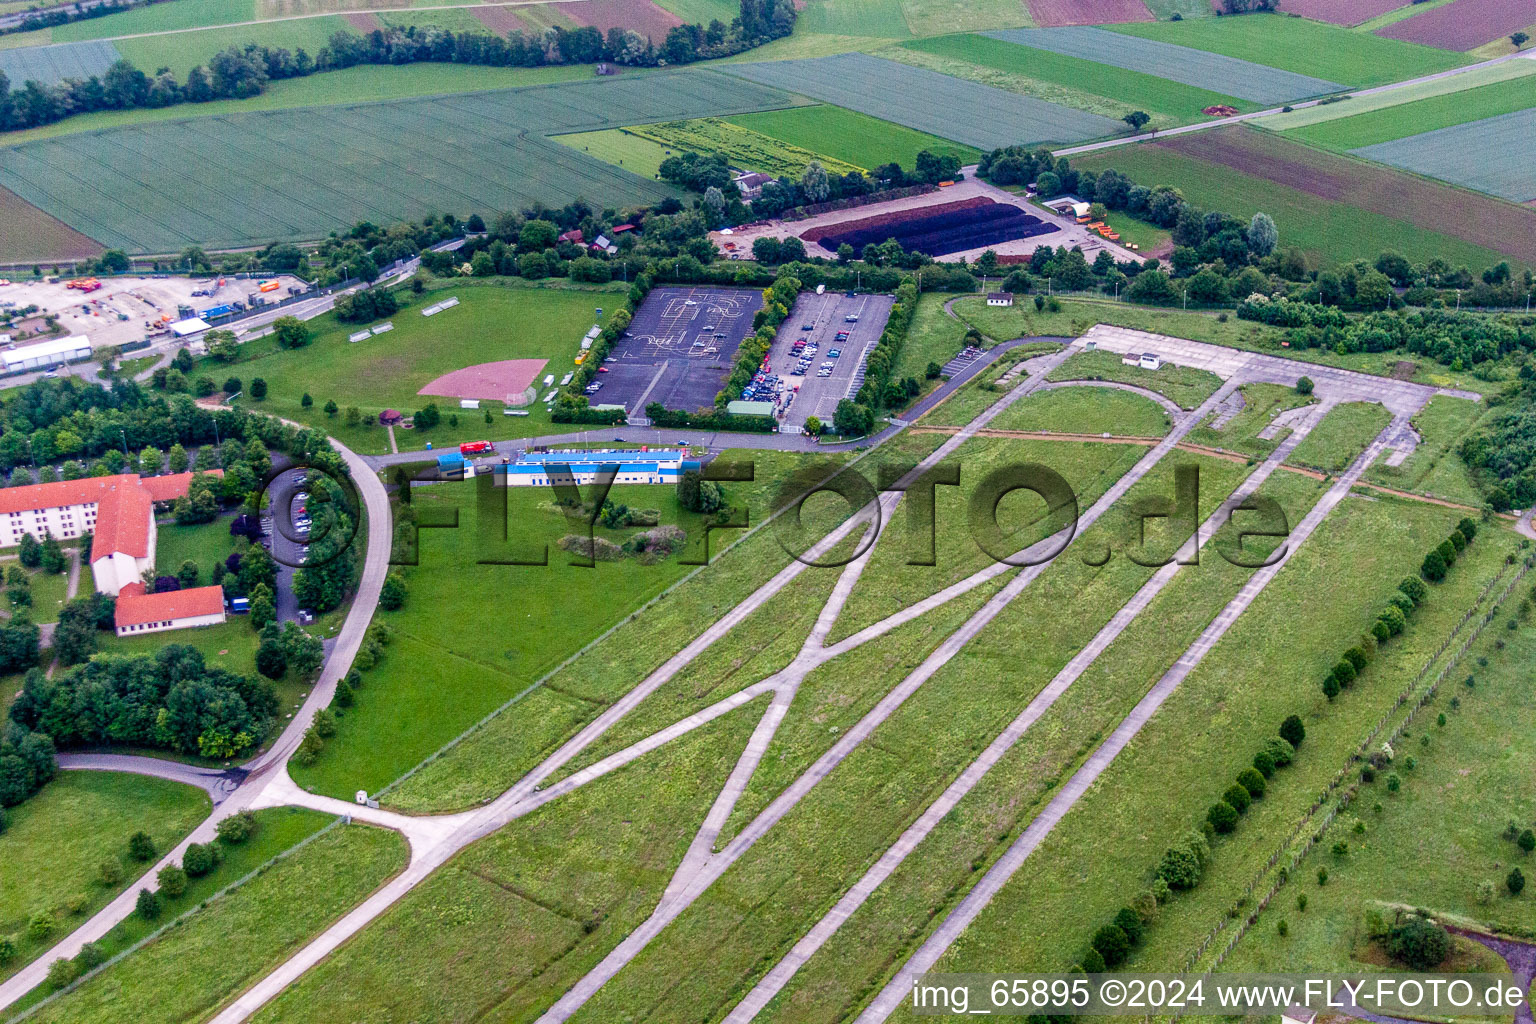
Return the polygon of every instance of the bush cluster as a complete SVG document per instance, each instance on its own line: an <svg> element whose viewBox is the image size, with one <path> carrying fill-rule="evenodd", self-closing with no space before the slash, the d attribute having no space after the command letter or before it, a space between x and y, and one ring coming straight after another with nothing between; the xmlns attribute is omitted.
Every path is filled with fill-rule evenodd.
<svg viewBox="0 0 1536 1024"><path fill-rule="evenodd" d="M1441 582L1446 576L1449 569L1476 534L1476 525L1470 518L1463 518L1449 536L1436 547L1426 554L1420 569L1420 575L1426 580L1432 583Z"/></svg>

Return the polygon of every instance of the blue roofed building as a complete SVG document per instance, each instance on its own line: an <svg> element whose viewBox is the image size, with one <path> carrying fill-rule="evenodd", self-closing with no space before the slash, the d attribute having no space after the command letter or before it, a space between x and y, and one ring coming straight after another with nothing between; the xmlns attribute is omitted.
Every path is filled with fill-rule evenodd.
<svg viewBox="0 0 1536 1024"><path fill-rule="evenodd" d="M593 483L606 466L616 469L615 484L676 484L685 471L701 469L701 462L687 458L682 450L615 450L610 451L562 451L521 454L513 463L494 467L496 474L504 478L506 486L548 486L555 479L580 485Z"/></svg>

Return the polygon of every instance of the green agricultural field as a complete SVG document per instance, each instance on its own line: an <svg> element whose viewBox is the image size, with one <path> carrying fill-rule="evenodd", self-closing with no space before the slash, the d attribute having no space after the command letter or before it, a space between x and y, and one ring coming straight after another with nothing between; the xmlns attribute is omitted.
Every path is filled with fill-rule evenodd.
<svg viewBox="0 0 1536 1024"><path fill-rule="evenodd" d="M0 49L0 73L4 74L14 90L20 90L24 83L36 81L45 86L57 85L69 79L83 80L93 76L100 76L120 59L118 51L109 42L84 42L72 44Z"/></svg>
<svg viewBox="0 0 1536 1024"><path fill-rule="evenodd" d="M184 561L190 560L197 564L201 574L199 584L206 585L219 582L223 573L222 565L234 548L234 538L229 531L231 520L223 516L210 523L193 526L181 526L172 521L163 522L158 527L156 555L156 569L162 575L176 575ZM214 575L215 565L219 574Z"/></svg>
<svg viewBox="0 0 1536 1024"><path fill-rule="evenodd" d="M710 21L718 19L726 25L740 13L739 4L730 0L658 0L658 6L676 15L687 23L708 25Z"/></svg>
<svg viewBox="0 0 1536 1024"><path fill-rule="evenodd" d="M97 239L135 252L177 251L190 242L211 246L314 237L360 220L387 223L456 205L466 211L521 209L538 200L557 206L581 197L607 205L653 202L673 191L544 138L552 134L794 105L788 93L713 72L690 70L432 99L342 106L161 123L134 130L108 130L69 141L44 140L5 150L0 184ZM59 166L78 166L81 159L97 159L104 177L88 181L58 176ZM225 168L215 180L193 170L209 163ZM182 154L176 162L155 158L167 151ZM259 165L247 159L254 150L264 153Z"/></svg>
<svg viewBox="0 0 1536 1024"><path fill-rule="evenodd" d="M1533 104L1533 84L1527 76L1420 100L1296 129L1289 133L1292 137L1327 148L1345 151L1526 109ZM1507 61L1517 69L1528 68L1527 74L1536 70L1536 62Z"/></svg>
<svg viewBox="0 0 1536 1024"><path fill-rule="evenodd" d="M420 63L400 66L365 65L310 76L271 82L261 95L247 100L219 100L195 106L196 115L212 117L239 113L413 98L492 89L505 89L591 79L591 68L584 65L531 68L494 68L454 64ZM187 119L188 108L181 105L163 108L97 112L72 116L54 124L18 132L0 134L0 143L9 145L112 128Z"/></svg>
<svg viewBox="0 0 1536 1024"><path fill-rule="evenodd" d="M733 116L725 120L778 140L782 143L871 169L885 163L895 162L910 170L918 153L925 150L938 154L954 155L965 165L980 159L980 151L945 139L837 106L817 105Z"/></svg>
<svg viewBox="0 0 1536 1024"><path fill-rule="evenodd" d="M1292 453L1289 462L1314 468L1329 474L1342 473L1390 422L1391 415L1381 404L1365 402L1350 402L1338 405L1329 411Z"/></svg>
<svg viewBox="0 0 1536 1024"><path fill-rule="evenodd" d="M483 542L478 535L478 510L470 483L416 488L417 509L458 508L458 529L420 531L418 565L400 568L412 593L404 610L379 615L396 633L379 666L366 674L356 707L346 712L340 731L314 766L291 768L295 779L309 788L344 798L359 789L379 790L527 688L651 597L692 570L678 554L649 565L629 557L590 568L572 567L558 540L581 529L555 509L549 489L508 488L509 544L548 547L548 566L481 565ZM602 703L561 686L539 692L540 726L519 738L536 754L549 739L560 739L571 722L595 716ZM693 537L699 533L698 519L678 509L674 489L662 486L615 485L609 500L660 512L660 523L679 525ZM487 630L484 595L519 587L539 589L539 601L520 603L513 633L496 640ZM761 489L776 487L783 476L772 467L795 464L796 459L753 453ZM644 528L609 529L598 524L593 533L618 545ZM767 493L740 485L755 514L766 507ZM731 538L717 533L712 546L716 550Z"/></svg>
<svg viewBox="0 0 1536 1024"><path fill-rule="evenodd" d="M1262 925L1251 930L1222 968L1231 971L1263 971L1303 962L1319 970L1377 971L1385 964L1381 950L1368 942L1365 914L1375 908L1391 923L1390 905L1419 907L1488 929L1517 935L1536 927L1536 903L1509 895L1503 881L1513 864L1530 873L1529 857L1504 835L1505 822L1529 823L1536 816L1528 783L1536 754L1531 745L1536 719L1528 685L1528 666L1536 651L1536 633L1528 626L1508 632L1502 619L1475 651L1489 662L1476 670L1476 688L1446 684L1398 745L1404 757L1362 789L1353 806L1336 820L1328 834L1279 893ZM1340 858L1330 853L1333 840L1346 841L1349 851ZM1329 870L1327 887L1314 882L1319 866ZM1399 776L1399 791L1387 791L1387 774ZM1275 934L1280 918L1288 922L1288 937ZM1490 885L1494 895L1485 901L1479 890ZM1300 895L1308 897L1305 911L1296 908ZM1410 772L1403 764L1409 755L1417 762Z"/></svg>
<svg viewBox="0 0 1536 1024"><path fill-rule="evenodd" d="M920 37L954 32L1029 26L1031 21L1027 5L1009 0L902 0L902 10L906 21L913 34Z"/></svg>
<svg viewBox="0 0 1536 1024"><path fill-rule="evenodd" d="M232 46L241 47L251 43L294 50L302 48L313 55L337 32L353 31L340 15L249 25L210 28L124 38L113 41L121 54L141 69L152 70L167 66L181 80L193 66L204 65L217 53ZM180 3L143 8L133 13L154 13L159 6L175 9ZM95 25L106 19L78 23L82 25Z"/></svg>
<svg viewBox="0 0 1536 1024"><path fill-rule="evenodd" d="M258 17L255 0L176 0L138 7L122 12L54 27L52 31L53 42L68 42L152 33L165 33L252 21Z"/></svg>
<svg viewBox="0 0 1536 1024"><path fill-rule="evenodd" d="M395 832L361 825L345 825L327 831L302 848L272 863L265 871L198 910L189 919L39 1011L33 1019L54 1024L107 1024L125 1019L191 1020L204 1018L293 953L408 863L406 842ZM235 946L244 951L237 957L228 952ZM239 877L228 872L227 882ZM228 860L218 874L228 871Z"/></svg>
<svg viewBox="0 0 1536 1024"><path fill-rule="evenodd" d="M1353 26L1356 31L1373 33L1378 29L1439 6L1443 6L1455 0L1423 0L1419 3L1408 2L1399 7Z"/></svg>
<svg viewBox="0 0 1536 1024"><path fill-rule="evenodd" d="M1483 422L1499 414L1497 407L1444 395L1434 397L1414 419L1413 424L1423 440L1400 466L1393 467L1380 460L1368 471L1367 478L1385 486L1406 490L1481 508L1484 499L1474 480L1473 472L1458 455L1460 443Z"/></svg>
<svg viewBox="0 0 1536 1024"><path fill-rule="evenodd" d="M1218 412L1187 435L1189 441L1257 456L1267 455L1291 432L1283 428L1275 438L1266 440L1258 436L1278 413L1312 403L1315 399L1297 393L1294 388L1265 383L1250 383L1239 389L1244 402L1243 409L1218 429L1210 425L1222 414Z"/></svg>
<svg viewBox="0 0 1536 1024"><path fill-rule="evenodd" d="M1434 653L1514 545L1509 535L1487 531L1459 563L1401 637L1387 644L1348 692L1330 704L1317 685L1322 673L1370 622L1402 576L1416 569L1425 549L1443 537L1460 512L1413 502L1350 499L1308 541L1079 802L968 929L966 941L941 958L938 970L976 970L999 959L1061 970L1081 954L1093 930L1149 884L1151 869L1175 835L1197 826L1209 806L1288 713L1302 716L1307 737L1294 764L1279 771L1232 835L1214 843L1214 856L1198 888L1170 900L1126 969L1174 971L1234 901L1412 675ZM1348 579L1354 600L1333 601L1331 580ZM1138 697L1153 674L1139 676L1133 694Z"/></svg>
<svg viewBox="0 0 1536 1024"><path fill-rule="evenodd" d="M169 849L210 813L212 804L202 790L152 777L106 772L62 771L35 796L8 811L10 825L0 838L0 933L17 937L18 956L0 968L0 976L4 978L39 955L119 894L146 867L128 858L128 838L141 829L151 834L159 850ZM40 941L27 937L27 921L38 912L50 913L56 923L51 935ZM113 856L121 860L125 869L122 880L109 886L101 882L100 865Z"/></svg>
<svg viewBox="0 0 1536 1024"><path fill-rule="evenodd" d="M953 35L905 43L904 47L1079 89L1121 102L1127 114L1134 109L1160 113L1173 122L1186 122L1200 118L1203 107L1214 105L1230 105L1242 110L1257 109L1254 103L1209 90L1182 84L1148 74L979 35Z"/></svg>
<svg viewBox="0 0 1536 1024"><path fill-rule="evenodd" d="M903 15L900 0L808 0L797 21L796 32L843 36L901 39L913 36Z"/></svg>
<svg viewBox="0 0 1536 1024"><path fill-rule="evenodd" d="M1221 387L1221 378L1207 371L1165 363L1159 370L1148 370L1124 364L1119 353L1104 351L1084 351L1071 357L1048 376L1048 380L1057 381L1080 380L1101 380L1125 383L1155 391L1171 399L1184 409L1193 409Z"/></svg>
<svg viewBox="0 0 1536 1024"><path fill-rule="evenodd" d="M1295 245L1316 259L1330 264L1358 259L1374 260L1384 249L1403 253L1413 260L1422 261L1438 256L1460 266L1485 267L1509 258L1503 253L1401 220L1303 192L1254 175L1199 160L1157 145L1138 145L1076 156L1072 165L1081 169L1101 170L1112 167L1149 186L1175 183L1188 200L1205 210L1218 210L1246 219L1259 210L1267 213L1276 221L1282 246Z"/></svg>
<svg viewBox="0 0 1536 1024"><path fill-rule="evenodd" d="M1275 114L1253 121L1255 125L1274 131L1295 132L1295 137L1312 139L1315 135L1297 130L1345 119L1351 119L1363 114L1408 105L1417 105L1418 101L1454 94L1475 93L1482 87L1536 74L1536 63L1509 61L1481 67L1459 74L1368 96L1350 95L1345 100Z"/></svg>
<svg viewBox="0 0 1536 1024"><path fill-rule="evenodd" d="M469 8L449 8L438 10L410 10L394 11L377 15L386 26L402 28L423 27L437 27L456 32L468 32L477 33L489 31Z"/></svg>
<svg viewBox="0 0 1536 1024"><path fill-rule="evenodd" d="M441 424L431 430L395 431L400 447L421 449L429 440L440 446L475 439L500 439L580 429L553 425L542 401L529 406L529 416L505 416L499 403L484 403L480 411L459 411L455 399L417 395L418 390L445 373L478 363L539 357L548 360L540 376L570 372L581 339L592 324L595 308L616 306L615 287L603 290L531 286L519 280L505 285L483 280L450 281L417 297L401 292L411 303L391 317L396 329L353 345L348 339L358 325L340 323L331 313L310 322L315 339L303 350L280 350L270 337L242 345L240 361L228 365L205 359L196 372L268 381L268 398L254 406L264 411L314 425L361 452L380 453L388 450L386 431L377 424L378 413L388 407L411 413L434 401L445 411ZM421 316L422 307L449 297L459 297L460 304L432 318ZM356 424L350 423L345 409L357 406L366 416ZM341 409L333 419L323 409L331 400ZM313 396L314 405L306 410L301 403L305 392ZM483 422L487 408L493 422ZM458 427L448 417L458 416Z"/></svg>
<svg viewBox="0 0 1536 1024"><path fill-rule="evenodd" d="M553 136L553 140L642 177L655 178L659 176L660 163L676 153L662 145L626 129L620 128Z"/></svg>
<svg viewBox="0 0 1536 1024"><path fill-rule="evenodd" d="M841 176L867 169L799 147L787 145L783 141L723 119L706 118L694 120L638 126L628 129L631 133L667 148L668 153L689 151L718 154L727 158L732 166L771 174L777 177L800 178L811 162L820 162L830 176Z"/></svg>
<svg viewBox="0 0 1536 1024"><path fill-rule="evenodd" d="M1145 0L1148 10L1159 20L1171 20L1176 16L1183 19L1212 17L1215 12L1210 0Z"/></svg>
<svg viewBox="0 0 1536 1024"><path fill-rule="evenodd" d="M1167 412L1150 399L1132 393L1105 387L1082 386L1036 392L1017 402L989 424L992 429L1096 434L1103 433L1139 437L1161 437L1170 428Z"/></svg>
<svg viewBox="0 0 1536 1024"><path fill-rule="evenodd" d="M1388 39L1327 24L1275 14L1258 14L1244 17L1192 19L1175 22L1131 23L1106 27L1112 31L1182 45L1273 66L1352 87L1363 87L1410 79L1469 63L1468 56L1425 46Z"/></svg>

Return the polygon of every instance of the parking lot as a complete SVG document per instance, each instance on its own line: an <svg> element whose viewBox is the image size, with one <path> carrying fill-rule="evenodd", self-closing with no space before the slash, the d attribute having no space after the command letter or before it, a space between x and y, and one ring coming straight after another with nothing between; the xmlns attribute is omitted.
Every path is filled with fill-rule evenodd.
<svg viewBox="0 0 1536 1024"><path fill-rule="evenodd" d="M763 304L761 291L749 289L658 287L651 291L635 315L623 337L614 346L594 382L603 386L588 396L593 405L623 405L632 418L639 417L647 404L658 401L669 409L688 411L710 408L732 366L741 341L751 334L753 317Z"/></svg>
<svg viewBox="0 0 1536 1024"><path fill-rule="evenodd" d="M179 319L178 306L190 306L196 311L234 302L249 303L252 292L274 302L288 297L292 288L303 290L309 286L286 274L261 279L279 281L278 289L264 294L258 292L259 280L233 278L205 277L100 277L101 287L88 293L68 287L68 279L19 279L0 286L0 302L6 310L36 305L41 309L39 315L0 331L16 334L16 345L23 346L34 340L48 340L48 334L35 339L19 335L40 328L42 313L56 314L66 335L86 335L94 348L126 345L162 333L163 323ZM211 294L194 296L194 290Z"/></svg>
<svg viewBox="0 0 1536 1024"><path fill-rule="evenodd" d="M803 293L780 328L769 355L770 368L784 381L785 395L793 395L781 420L781 431L798 431L811 415L830 425L839 402L855 393L862 382L864 358L878 340L884 328L894 301L890 295L852 295L829 291L823 294ZM793 351L796 342L807 342L799 356ZM849 337L840 341L837 334L846 331ZM804 364L804 375L795 372Z"/></svg>

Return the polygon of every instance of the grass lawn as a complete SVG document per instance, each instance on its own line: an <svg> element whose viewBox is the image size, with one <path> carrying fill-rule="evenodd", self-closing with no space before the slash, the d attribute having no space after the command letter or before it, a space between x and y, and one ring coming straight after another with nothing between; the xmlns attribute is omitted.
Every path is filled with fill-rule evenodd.
<svg viewBox="0 0 1536 1024"><path fill-rule="evenodd" d="M1434 397L1412 422L1422 439L1414 451L1400 466L1390 467L1381 459L1367 471L1367 478L1383 485L1425 494L1468 505L1482 506L1484 499L1474 480L1471 469L1460 458L1458 451L1461 441L1484 421L1498 415L1497 408L1463 399L1442 395Z"/></svg>
<svg viewBox="0 0 1536 1024"><path fill-rule="evenodd" d="M57 622L60 610L66 602L68 582L68 570L62 573L50 574L39 571L28 572L32 598L30 613L33 620L38 623ZM81 588L90 586L89 568L82 569Z"/></svg>
<svg viewBox="0 0 1536 1024"><path fill-rule="evenodd" d="M499 679L490 684L505 689L506 696L477 712L385 777L392 778L494 707L500 710L490 721L380 797L388 805L416 814L469 807L503 792L565 738L657 668L689 638L695 637L783 567L789 558L773 526L753 532L727 551L721 551L736 539L734 532L714 534L708 568L695 569L653 605L626 619L577 660L560 667L538 688L529 687L539 676ZM752 525L764 521L771 494L796 466L834 467L839 457L776 455L744 451L724 454L722 458L755 460L757 483L752 491L739 484L726 486L728 498L747 501ZM807 501L803 517L813 536L841 521L844 509ZM743 629L718 643L722 657L747 659L757 643L770 643ZM649 573L645 580L676 571L670 561L648 568L605 564L598 571ZM542 649L549 654L558 642L573 650L602 631L595 622L590 629L564 640L552 636ZM504 568L503 572L574 573L579 570L558 568L558 563L547 569ZM359 708L374 700L378 684L370 678L359 698ZM401 643L397 638L375 678L387 670ZM683 682L707 687L708 672L698 677L685 673ZM738 666L730 661L720 674L731 679ZM592 600L590 592L581 589L577 596ZM413 612L410 603L396 620Z"/></svg>
<svg viewBox="0 0 1536 1024"><path fill-rule="evenodd" d="M809 962L761 1018L767 1021L824 1024L850 1018L951 903L975 883L980 869L996 856L1119 718L1237 590L1246 575L1215 556L1183 571L1021 740ZM974 642L976 664L946 668L933 680L960 701L1017 653L1026 659L1025 692L1002 695L991 720L982 722L966 743L975 751L1014 715L1054 668L1034 655L1042 640L1069 645L1078 634L1075 629L1045 609L1055 590L1033 606L1010 610ZM1070 565L1081 589L1070 597L1073 607L1085 609L1094 618L1118 606L1144 577L1124 558L1115 557L1096 578L1084 583L1085 566ZM1300 517L1321 492L1315 481L1282 473L1269 478L1261 492L1277 499L1293 521ZM1213 502L1228 493L1242 467L1203 462L1202 502ZM1048 636L1023 642L1031 613L1049 630ZM926 719L914 710L907 732L921 729L925 721L942 722L945 714L929 710ZM1070 548L1062 563L1077 562ZM1009 952L1008 962L1027 963ZM1048 585L1049 573L1033 585ZM1068 914L1069 919L1081 923L1081 914ZM1027 592L1016 604L1032 600Z"/></svg>
<svg viewBox="0 0 1536 1024"><path fill-rule="evenodd" d="M223 515L209 523L190 526L177 525L172 518L158 523L156 555L157 572L163 575L176 575L184 561L194 561L200 570L199 585L210 585L222 578L223 564L234 548L234 538L229 532L231 520ZM213 574L216 565L218 575Z"/></svg>
<svg viewBox="0 0 1536 1024"><path fill-rule="evenodd" d="M944 307L950 296L929 293L921 296L910 328L901 349L893 375L897 380L910 375L924 381L927 366L932 361L942 366L963 349L966 325L946 313Z"/></svg>
<svg viewBox="0 0 1536 1024"><path fill-rule="evenodd" d="M20 132L0 133L0 143L5 145L120 126L246 112L347 104L364 101L396 99L590 79L591 66L579 65L523 69L451 64L420 63L400 66L361 66L269 83L262 95L246 100L220 100L202 104L126 111L105 111L73 116L50 125ZM16 38L0 36L0 41Z"/></svg>
<svg viewBox="0 0 1536 1024"><path fill-rule="evenodd" d="M1258 104L1216 92L1175 82L1149 74L979 35L953 35L905 43L904 47L1079 89L1120 102L1126 113L1133 109L1162 113L1171 124L1199 119L1204 106L1229 105L1243 111L1258 109Z"/></svg>
<svg viewBox="0 0 1536 1024"><path fill-rule="evenodd" d="M1106 351L1092 351L1075 354L1049 375L1048 380L1060 381L1085 379L1115 381L1135 385L1163 394L1184 409L1193 409L1221 387L1222 379L1215 374L1207 371L1165 363L1156 371L1123 364L1120 354Z"/></svg>
<svg viewBox="0 0 1536 1024"><path fill-rule="evenodd" d="M1209 425L1222 413L1215 413L1203 424L1193 429L1186 437L1191 442L1242 452L1255 456L1266 456L1289 434L1290 430L1281 430L1275 439L1265 440L1258 436L1277 414L1313 402L1312 398L1300 395L1292 388L1266 383L1250 383L1239 389L1245 403L1243 409L1218 429Z"/></svg>
<svg viewBox="0 0 1536 1024"><path fill-rule="evenodd" d="M1536 817L1529 780L1536 767L1536 704L1528 684L1528 667L1536 653L1536 632L1528 626L1509 632L1501 619L1474 651L1490 662L1476 671L1476 686L1444 685L1433 704L1420 712L1408 737L1398 744L1400 763L1410 752L1418 764L1412 771L1394 764L1402 789L1388 793L1382 773L1332 825L1328 838L1349 842L1348 854L1340 858L1331 854L1331 842L1319 844L1277 897L1265 920L1252 929L1222 967L1230 971L1261 971L1302 964L1320 971L1381 969L1380 952L1367 946L1364 912L1383 903L1420 907L1514 933L1536 928L1536 904L1528 898L1511 898L1502 882L1513 864L1530 874L1532 859L1502 835L1505 821L1527 824ZM1486 903L1479 898L1478 886L1492 882L1496 895ZM1328 885L1314 884L1318 866L1329 868ZM1277 936L1274 921L1287 920L1289 937ZM1306 911L1296 910L1297 896L1304 893L1308 899Z"/></svg>
<svg viewBox="0 0 1536 1024"><path fill-rule="evenodd" d="M1053 343L1041 342L1028 344L1009 350L923 416L920 422L925 426L964 426L1006 394L1007 387L998 387L998 383L1020 360L1057 351L1059 346Z"/></svg>
<svg viewBox="0 0 1536 1024"><path fill-rule="evenodd" d="M457 508L459 528L420 531L418 565L401 567L411 592L404 610L379 615L396 633L380 665L366 674L356 707L345 712L342 726L316 765L291 769L296 781L313 790L348 798L359 789L377 791L527 688L584 645L692 568L675 555L649 566L632 557L587 568L572 567L557 541L580 528L554 509L552 492L544 488L508 489L510 542L548 548L549 566L480 565L479 514L472 484L441 484L414 490L418 509ZM551 686L534 701L538 724L519 738L530 750L539 751L551 733L561 736L571 720L593 716L604 704L566 686ZM660 512L660 520L698 535L697 518L680 510L670 486L615 486L609 500ZM780 470L799 461L796 457L754 452L737 454L757 461L757 484L729 487L759 515L782 476ZM485 595L508 590L540 594L537 600L517 601L512 620L489 618ZM644 528L607 529L598 524L595 534L618 544ZM732 535L716 533L711 546L717 551Z"/></svg>
<svg viewBox="0 0 1536 1024"><path fill-rule="evenodd" d="M1356 88L1405 80L1456 67L1471 62L1467 56L1416 44L1392 40L1323 23L1276 14L1257 14L1238 17L1191 19L1178 22L1149 22L1104 26L1110 30L1204 50L1272 66Z"/></svg>
<svg viewBox="0 0 1536 1024"><path fill-rule="evenodd" d="M1146 397L1111 388L1084 386L1036 392L1017 402L988 425L996 429L1069 433L1108 433L1127 436L1160 437L1168 432L1169 420L1166 411Z"/></svg>
<svg viewBox="0 0 1536 1024"><path fill-rule="evenodd" d="M1093 929L1146 885L1162 851L1176 835L1197 825L1209 805L1288 713L1302 715L1308 735L1295 763L1277 775L1232 836L1219 840L1200 886L1168 903L1127 969L1176 971L1190 949L1219 919L1350 752L1457 622L1514 545L1509 534L1489 532L1482 550L1458 561L1455 572L1417 614L1408 632L1382 649L1350 691L1332 704L1325 699L1316 680L1368 623L1400 579L1416 567L1424 549L1444 534L1459 513L1418 503L1349 499L1290 562L1021 868L941 962L938 970L975 970L1004 956L1012 963L1039 970L1063 969L1081 954ZM1351 601L1338 600L1335 580L1347 580ZM1135 690L1142 691L1155 673L1140 677Z"/></svg>
<svg viewBox="0 0 1536 1024"><path fill-rule="evenodd" d="M1269 130L1287 132L1342 119L1349 119L1368 112L1390 108L1448 94L1460 94L1478 87L1505 81L1536 73L1536 65L1512 61L1477 69L1453 76L1369 96L1352 95L1340 102L1320 105L1272 115L1252 123ZM1421 6L1407 6L1404 10L1418 12Z"/></svg>
<svg viewBox="0 0 1536 1024"><path fill-rule="evenodd" d="M318 52L336 32L351 32L349 24L340 15L233 27L217 27L115 40L114 44L121 55L143 70L167 67L182 81L191 67L206 64L215 54L233 46L242 47L250 43L293 50L303 48L312 54ZM135 13L154 13L153 8L145 8Z"/></svg>
<svg viewBox="0 0 1536 1024"><path fill-rule="evenodd" d="M1318 469L1330 475L1343 472L1390 422L1391 415L1380 403L1350 402L1334 406L1297 447L1291 455L1289 462Z"/></svg>
<svg viewBox="0 0 1536 1024"><path fill-rule="evenodd" d="M1532 105L1533 87L1531 79L1523 76L1453 93L1435 96L1296 129L1289 133L1292 137L1327 148L1345 151L1525 109ZM1511 61L1516 69L1528 68L1536 71L1536 62Z"/></svg>
<svg viewBox="0 0 1536 1024"><path fill-rule="evenodd" d="M1276 221L1282 246L1297 246L1324 265L1358 259L1374 260L1383 250L1400 251L1415 261L1438 257L1474 267L1490 266L1508 257L1496 250L1356 206L1316 196L1252 174L1202 160L1157 145L1140 144L1077 156L1073 166L1100 171L1111 167L1147 186L1176 185L1189 201L1206 210L1219 210L1247 220L1256 212L1266 212ZM1223 18L1210 20L1212 24L1243 20ZM1290 24L1312 24L1295 18Z"/></svg>
<svg viewBox="0 0 1536 1024"><path fill-rule="evenodd" d="M902 13L900 0L809 0L797 21L796 32L827 35L904 39L913 36Z"/></svg>
<svg viewBox="0 0 1536 1024"><path fill-rule="evenodd" d="M160 850L170 849L210 813L212 805L203 790L151 777L111 772L63 771L28 801L9 809L10 826L0 838L0 934L14 936L19 955L0 969L2 979L41 954L123 890L145 866L128 858L128 839L135 831L147 830ZM51 912L58 925L50 936L40 941L27 938L27 919L40 911ZM101 882L100 865L112 856L120 859L126 868L123 881L108 887ZM79 912L72 912L71 905L78 902Z"/></svg>
<svg viewBox="0 0 1536 1024"><path fill-rule="evenodd" d="M546 806L464 850L324 963L312 970L253 1018L261 1024L355 1020L478 1020L531 1021L650 914L766 704L759 700Z"/></svg>
<svg viewBox="0 0 1536 1024"><path fill-rule="evenodd" d="M116 1022L126 1019L200 1021L281 962L406 865L408 850L398 833L362 825L346 825L331 830L232 891L201 908L185 922L38 1012L34 1019L47 1022ZM217 874L225 874L224 885L237 878L227 861ZM308 814L302 824L303 835L318 826ZM231 948L240 948L241 955L230 955Z"/></svg>
<svg viewBox="0 0 1536 1024"><path fill-rule="evenodd" d="M628 130L620 128L553 136L555 141L590 154L597 158L648 178L656 178L659 174L660 163L676 153L658 143L634 134Z"/></svg>
<svg viewBox="0 0 1536 1024"><path fill-rule="evenodd" d="M575 368L571 361L599 306L615 307L620 286L605 290L496 284L482 281L451 281L418 297L390 318L396 329L353 345L347 339L359 326L340 322L330 313L310 322L315 334L311 345L299 350L281 351L270 336L242 345L238 363L224 364L208 359L194 372L268 381L268 398L254 406L266 413L304 422L335 436L358 452L381 453L389 450L386 432L377 422L378 413L388 407L410 413L435 400L444 411L442 423L431 430L395 431L401 448L422 449L428 440L440 446L481 438L498 439L558 432L542 402L535 402L525 417L503 416L500 403L484 402L480 411L458 411L455 399L418 396L417 391L442 374L479 363L521 358L547 358L543 374L561 375ZM344 415L328 418L322 408L333 399L340 408L360 407L364 425L348 426ZM431 318L422 317L420 308L451 296L459 297L460 305ZM304 410L300 400L306 391L314 397L314 407ZM484 411L490 410L492 423L484 423ZM458 428L449 423L454 415L461 419Z"/></svg>
<svg viewBox="0 0 1536 1024"><path fill-rule="evenodd" d="M980 152L972 148L922 132L843 108L829 105L817 105L731 116L724 120L777 139L784 143L870 169L885 163L896 162L909 169L914 165L916 154L924 150L939 154L952 154L966 164L979 160Z"/></svg>

